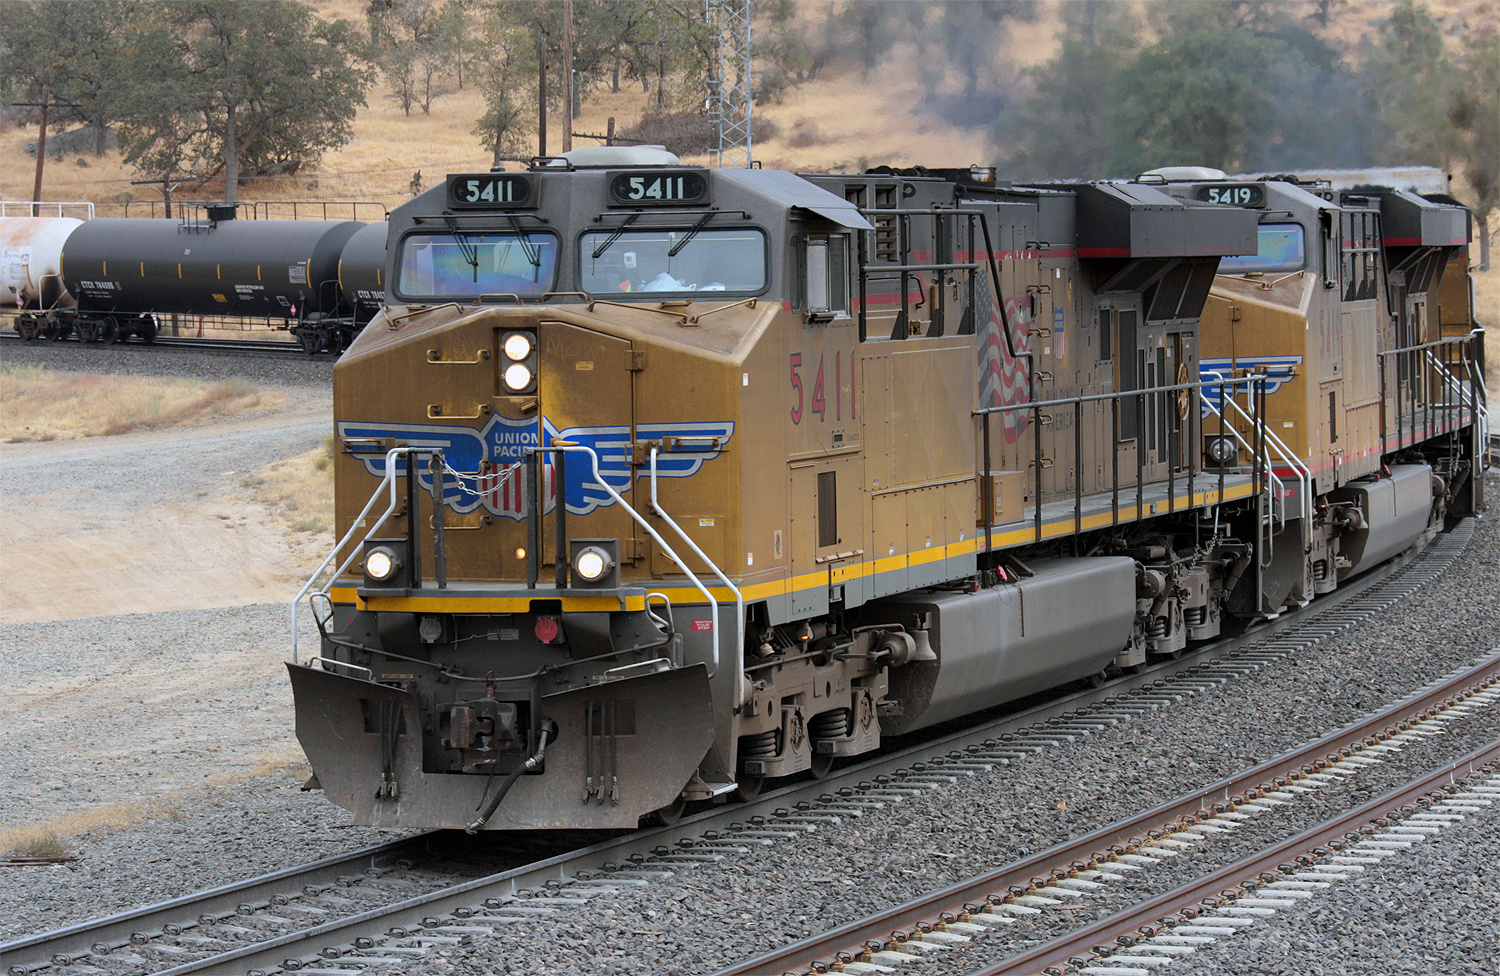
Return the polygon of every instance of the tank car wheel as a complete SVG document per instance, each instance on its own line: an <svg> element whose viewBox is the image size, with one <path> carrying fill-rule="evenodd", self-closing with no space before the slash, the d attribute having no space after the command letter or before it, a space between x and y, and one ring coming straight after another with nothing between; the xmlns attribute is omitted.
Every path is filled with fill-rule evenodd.
<svg viewBox="0 0 1500 976"><path fill-rule="evenodd" d="M61 327L55 322L49 321L42 326L40 330L40 337L45 341L54 342L61 338Z"/></svg>
<svg viewBox="0 0 1500 976"><path fill-rule="evenodd" d="M88 323L80 322L75 325L75 332L79 341L85 343L91 343L98 342L100 338L100 333L98 327Z"/></svg>
<svg viewBox="0 0 1500 976"><path fill-rule="evenodd" d="M114 317L107 316L98 327L100 336L103 342L108 345L116 344L119 340L119 329L118 324Z"/></svg>
<svg viewBox="0 0 1500 976"><path fill-rule="evenodd" d="M36 338L38 334L35 323L26 319L20 319L15 326L15 330L22 340L26 341L30 341Z"/></svg>
<svg viewBox="0 0 1500 976"><path fill-rule="evenodd" d="M765 776L751 775L742 773L737 776L737 786L731 794L732 799L738 802L747 802L758 797L765 785Z"/></svg>
<svg viewBox="0 0 1500 976"><path fill-rule="evenodd" d="M300 341L303 351L310 355L318 353L322 345L321 338L318 334L311 332L303 332L300 337Z"/></svg>
<svg viewBox="0 0 1500 976"><path fill-rule="evenodd" d="M138 334L143 343L150 344L154 342L158 332L158 327L156 323L153 319L147 318L139 329Z"/></svg>
<svg viewBox="0 0 1500 976"><path fill-rule="evenodd" d="M680 794L673 802L648 814L641 819L645 826L669 826L677 822L681 817L686 807L686 800Z"/></svg>

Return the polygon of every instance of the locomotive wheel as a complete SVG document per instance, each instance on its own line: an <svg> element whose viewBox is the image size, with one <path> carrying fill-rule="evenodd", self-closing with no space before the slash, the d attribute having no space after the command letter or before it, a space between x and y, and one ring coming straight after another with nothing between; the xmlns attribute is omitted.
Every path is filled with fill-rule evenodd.
<svg viewBox="0 0 1500 976"><path fill-rule="evenodd" d="M1081 679L1081 683L1088 688L1097 688L1103 686L1109 679L1109 674L1108 670L1102 670L1098 672Z"/></svg>
<svg viewBox="0 0 1500 976"><path fill-rule="evenodd" d="M673 802L646 815L642 820L647 826L670 826L678 821L686 808L686 800L680 794Z"/></svg>
<svg viewBox="0 0 1500 976"><path fill-rule="evenodd" d="M763 776L742 773L737 776L737 785L731 795L733 800L740 802L747 802L756 798L761 792L765 784L765 780Z"/></svg>
<svg viewBox="0 0 1500 976"><path fill-rule="evenodd" d="M108 315L98 327L100 337L105 344L112 345L119 341L119 331L118 324L114 317Z"/></svg>

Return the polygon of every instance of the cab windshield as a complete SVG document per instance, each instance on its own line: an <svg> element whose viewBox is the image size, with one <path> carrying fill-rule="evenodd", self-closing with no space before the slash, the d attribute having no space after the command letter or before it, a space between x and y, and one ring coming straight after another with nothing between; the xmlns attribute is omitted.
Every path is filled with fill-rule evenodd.
<svg viewBox="0 0 1500 976"><path fill-rule="evenodd" d="M1221 257L1218 270L1222 274L1234 274L1250 272L1289 272L1303 269L1306 265L1306 254L1303 226L1293 223L1262 224L1258 229L1258 249L1257 254Z"/></svg>
<svg viewBox="0 0 1500 976"><path fill-rule="evenodd" d="M540 295L554 290L558 248L556 239L550 235L515 233L443 233L409 235L401 242L394 285L394 294L405 299L430 299L476 298L488 295Z"/></svg>
<svg viewBox="0 0 1500 976"><path fill-rule="evenodd" d="M583 234L580 246L580 287L587 293L685 292L710 291L749 294L758 293L767 285L765 233L754 228L600 231Z"/></svg>

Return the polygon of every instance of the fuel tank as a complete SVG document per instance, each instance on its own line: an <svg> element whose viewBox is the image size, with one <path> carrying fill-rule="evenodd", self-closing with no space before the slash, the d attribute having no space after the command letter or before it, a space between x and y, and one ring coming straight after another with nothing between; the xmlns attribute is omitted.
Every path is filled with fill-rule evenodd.
<svg viewBox="0 0 1500 976"><path fill-rule="evenodd" d="M881 717L882 733L899 735L1103 671L1130 639L1135 614L1136 560L1126 557L1058 558L1035 564L1030 577L977 591L924 591L878 601L880 609L896 617L916 620L926 631L937 660L908 663L891 671L889 697L900 701L900 714Z"/></svg>
<svg viewBox="0 0 1500 976"><path fill-rule="evenodd" d="M99 218L84 224L72 233L61 255L62 280L84 309L291 318L298 308L329 312L339 304L338 263L345 244L365 224L355 221L228 221L196 223L161 219Z"/></svg>

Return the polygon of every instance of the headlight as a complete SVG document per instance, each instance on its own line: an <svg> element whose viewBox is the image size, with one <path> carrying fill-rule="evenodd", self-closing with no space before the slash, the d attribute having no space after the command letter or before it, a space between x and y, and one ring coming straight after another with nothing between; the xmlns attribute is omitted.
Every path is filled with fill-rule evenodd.
<svg viewBox="0 0 1500 976"><path fill-rule="evenodd" d="M1221 466L1232 464L1237 458L1238 448L1232 437L1223 436L1210 439L1207 444L1206 451L1208 458L1214 463Z"/></svg>
<svg viewBox="0 0 1500 976"><path fill-rule="evenodd" d="M596 582L605 576L612 567L612 562L609 556L604 550L597 547L589 547L582 550L575 556L574 565L575 572L583 579L589 582Z"/></svg>
<svg viewBox="0 0 1500 976"><path fill-rule="evenodd" d="M530 355L533 345L529 335L517 332L507 335L504 339L502 347L503 353L508 359L519 362L525 359Z"/></svg>
<svg viewBox="0 0 1500 976"><path fill-rule="evenodd" d="M371 579L378 581L384 581L389 579L395 574L399 567L399 561L392 549L376 548L367 553L364 565L365 574Z"/></svg>
<svg viewBox="0 0 1500 976"><path fill-rule="evenodd" d="M508 390L520 392L525 390L530 386L532 379L531 370L523 364L515 363L505 368L503 375L503 381Z"/></svg>

